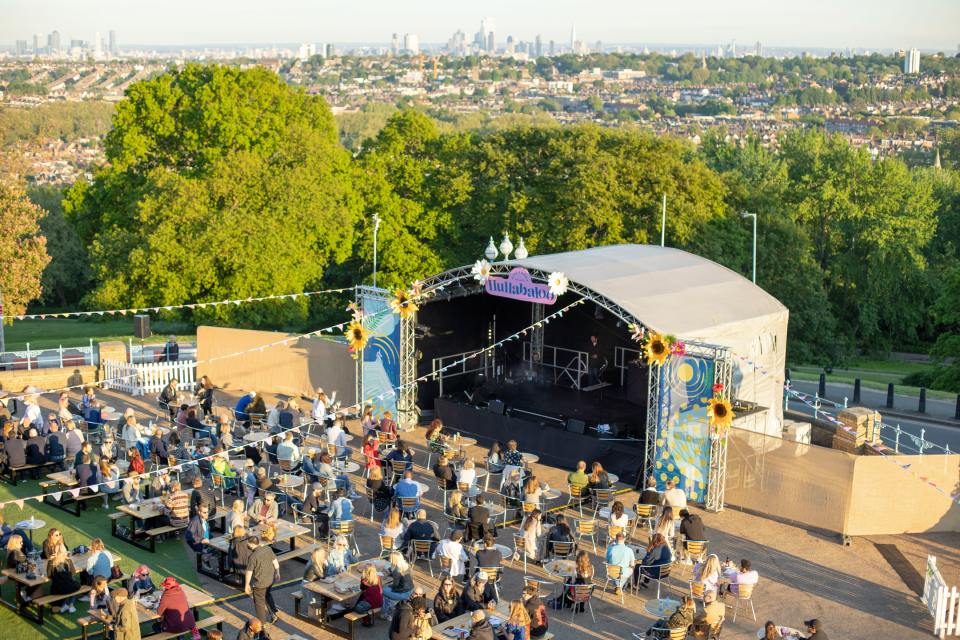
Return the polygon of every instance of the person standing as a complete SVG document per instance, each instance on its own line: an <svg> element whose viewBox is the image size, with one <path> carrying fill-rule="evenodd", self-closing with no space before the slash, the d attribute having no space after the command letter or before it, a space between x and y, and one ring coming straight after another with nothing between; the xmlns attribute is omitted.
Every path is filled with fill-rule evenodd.
<svg viewBox="0 0 960 640"><path fill-rule="evenodd" d="M117 612L113 622L113 636L114 640L141 640L140 625L135 601L129 598L128 589L120 587L113 591L112 597L117 608Z"/></svg>
<svg viewBox="0 0 960 640"><path fill-rule="evenodd" d="M247 563L244 592L251 596L254 604L256 617L261 620L268 620L275 623L278 618L276 613L277 609L270 590L279 577L279 563L269 544L260 546L260 538L252 535L247 541L251 554Z"/></svg>
<svg viewBox="0 0 960 640"><path fill-rule="evenodd" d="M167 342L164 344L163 358L165 362L177 362L179 358L179 348L176 337L175 335L170 335Z"/></svg>

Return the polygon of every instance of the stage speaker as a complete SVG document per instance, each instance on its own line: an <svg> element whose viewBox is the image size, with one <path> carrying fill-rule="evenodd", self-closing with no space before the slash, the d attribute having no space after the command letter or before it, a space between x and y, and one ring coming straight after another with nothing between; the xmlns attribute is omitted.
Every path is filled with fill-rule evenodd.
<svg viewBox="0 0 960 640"><path fill-rule="evenodd" d="M152 334L150 326L150 316L145 314L134 316L134 334L137 339L145 339L151 337Z"/></svg>
<svg viewBox="0 0 960 640"><path fill-rule="evenodd" d="M570 418L566 423L566 430L570 432L580 434L584 434L586 427L586 423L582 420Z"/></svg>
<svg viewBox="0 0 960 640"><path fill-rule="evenodd" d="M506 406L502 400L491 400L488 404L488 408L490 412L496 415L505 415Z"/></svg>

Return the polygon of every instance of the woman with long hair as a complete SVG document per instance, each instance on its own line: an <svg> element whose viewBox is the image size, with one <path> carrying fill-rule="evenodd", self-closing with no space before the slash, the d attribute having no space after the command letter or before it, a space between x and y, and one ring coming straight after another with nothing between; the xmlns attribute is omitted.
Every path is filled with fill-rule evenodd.
<svg viewBox="0 0 960 640"><path fill-rule="evenodd" d="M247 543L247 532L245 526L236 523L232 528L227 530L233 532L230 537L227 556L229 565L236 575L242 578L245 572L249 558L252 553Z"/></svg>
<svg viewBox="0 0 960 640"><path fill-rule="evenodd" d="M445 575L441 579L437 593L434 599L434 605L433 609L439 623L443 623L451 619L464 613L464 609L461 601L460 594L452 577Z"/></svg>
<svg viewBox="0 0 960 640"><path fill-rule="evenodd" d="M504 466L500 442L494 441L491 445L486 456L486 464L489 473L502 473Z"/></svg>
<svg viewBox="0 0 960 640"><path fill-rule="evenodd" d="M530 627L531 619L522 601L520 600L513 600L510 604L510 614L503 627L503 634L506 640L528 640L530 637Z"/></svg>
<svg viewBox="0 0 960 640"><path fill-rule="evenodd" d="M61 545L55 549L53 555L47 557L47 576L51 582L50 595L62 595L75 593L81 586L74 576L76 572L73 562L68 556L66 548ZM60 613L72 613L76 612L75 604L76 596L72 596L60 601Z"/></svg>
<svg viewBox="0 0 960 640"><path fill-rule="evenodd" d="M525 553L528 559L539 564L539 541L542 535L541 512L539 509L534 509L526 518L523 523L521 529L524 539Z"/></svg>
<svg viewBox="0 0 960 640"><path fill-rule="evenodd" d="M539 480L536 476L530 475L527 479L524 486L523 497L525 503L540 505L543 493L543 489Z"/></svg>
<svg viewBox="0 0 960 640"><path fill-rule="evenodd" d="M383 601L383 593L381 580L375 565L369 563L365 565L361 575L360 596L353 607L353 611L357 613L366 613L372 609L376 609L382 607Z"/></svg>
<svg viewBox="0 0 960 640"><path fill-rule="evenodd" d="M704 584L704 591L710 591L717 595L719 581L722 575L720 562L718 556L714 554L710 554L705 561L694 566L693 573L693 581Z"/></svg>
<svg viewBox="0 0 960 640"><path fill-rule="evenodd" d="M779 631L779 630L773 621L767 621L764 626L763 640L781 640L782 636Z"/></svg>
<svg viewBox="0 0 960 640"><path fill-rule="evenodd" d="M663 535L656 532L651 538L646 548L644 557L639 565L635 568L635 579L639 578L641 588L646 588L649 582L650 578L659 579L661 567L671 564L672 560L670 549Z"/></svg>
<svg viewBox="0 0 960 640"><path fill-rule="evenodd" d="M212 412L212 408L214 393L214 385L207 375L203 375L194 387L194 392L198 400L204 416L209 416Z"/></svg>
<svg viewBox="0 0 960 640"><path fill-rule="evenodd" d="M447 505L447 514L458 519L465 519L467 516L467 509L462 501L462 495L458 489L450 492Z"/></svg>
<svg viewBox="0 0 960 640"><path fill-rule="evenodd" d="M654 530L654 534L659 534L664 537L668 544L672 544L676 534L676 527L673 515L673 508L668 506L663 508L662 512L656 523Z"/></svg>
<svg viewBox="0 0 960 640"><path fill-rule="evenodd" d="M575 571L574 575L566 578L564 583L569 587L564 590L564 596L563 607L570 607L572 604L574 592L572 585L578 585L591 584L594 576L594 569L590 560L589 554L584 550L579 550L576 555L575 560Z"/></svg>
<svg viewBox="0 0 960 640"><path fill-rule="evenodd" d="M392 551L389 556L390 565L388 569L388 574L391 580L391 584L383 588L384 606L387 610L382 614L386 616L391 615L397 603L407 599L413 594L414 584L409 565L400 551Z"/></svg>
<svg viewBox="0 0 960 640"><path fill-rule="evenodd" d="M380 531L380 535L390 536L396 541L402 536L405 529L400 509L396 506L392 506L386 516L381 525Z"/></svg>
<svg viewBox="0 0 960 640"><path fill-rule="evenodd" d="M381 467L381 461L379 447L379 442L375 433L371 431L365 435L362 447L362 452L365 462L365 467L369 470Z"/></svg>
<svg viewBox="0 0 960 640"><path fill-rule="evenodd" d="M623 503L619 500L614 502L611 508L609 519L609 524L612 526L626 528L629 523L629 518L625 513L625 509Z"/></svg>
<svg viewBox="0 0 960 640"><path fill-rule="evenodd" d="M599 462L593 462L591 469L591 473L589 477L589 487L592 489L608 489L610 486L609 477L607 473Z"/></svg>
<svg viewBox="0 0 960 640"><path fill-rule="evenodd" d="M312 553L306 567L303 578L303 582L311 582L328 576L328 552L326 548L322 547L317 547Z"/></svg>
<svg viewBox="0 0 960 640"><path fill-rule="evenodd" d="M434 419L427 428L425 438L430 450L434 453L442 454L446 452L445 436L443 433L443 425L440 419Z"/></svg>
<svg viewBox="0 0 960 640"><path fill-rule="evenodd" d="M140 455L139 450L135 447L130 447L127 451L129 465L128 467L128 471L135 471L139 474L143 474L145 470L144 462Z"/></svg>
<svg viewBox="0 0 960 640"><path fill-rule="evenodd" d="M67 549L60 529L54 527L49 530L47 536L42 545L42 558L49 559L53 557L57 551L61 550L67 554Z"/></svg>
<svg viewBox="0 0 960 640"><path fill-rule="evenodd" d="M27 562L27 557L23 550L24 542L24 538L18 535L12 535L7 539L6 550L6 556L4 564L5 568L16 570L18 566ZM27 587L23 586L19 587L22 598L28 602L34 598L39 597L42 593L42 586L38 585L33 587Z"/></svg>
<svg viewBox="0 0 960 640"><path fill-rule="evenodd" d="M377 426L377 422L374 416L372 405L365 405L361 418L362 434L365 440L368 434L373 434L375 437L375 433Z"/></svg>

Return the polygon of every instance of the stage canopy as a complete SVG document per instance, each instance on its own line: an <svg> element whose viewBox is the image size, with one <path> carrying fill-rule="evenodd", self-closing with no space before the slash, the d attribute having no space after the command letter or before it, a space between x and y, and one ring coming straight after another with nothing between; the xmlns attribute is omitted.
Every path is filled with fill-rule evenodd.
<svg viewBox="0 0 960 640"><path fill-rule="evenodd" d="M610 310L623 316L631 316L647 328L685 340L728 347L734 358L733 397L754 403L768 410L754 415L745 422L738 421L738 426L775 435L780 435L788 318L789 312L778 300L734 271L699 256L674 248L633 244L608 246L563 253L535 256L522 260L511 260L507 264L546 274L557 271L565 273L573 290L579 285L607 299Z"/></svg>

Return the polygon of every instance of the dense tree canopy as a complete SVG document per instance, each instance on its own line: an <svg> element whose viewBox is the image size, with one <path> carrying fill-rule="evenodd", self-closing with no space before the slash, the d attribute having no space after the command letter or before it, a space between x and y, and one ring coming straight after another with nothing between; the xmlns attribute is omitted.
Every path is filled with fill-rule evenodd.
<svg viewBox="0 0 960 640"><path fill-rule="evenodd" d="M3 294L3 315L15 315L23 313L28 303L38 297L41 291L41 275L50 258L46 250L46 240L40 233L39 221L44 211L31 202L24 191L17 186L0 180L0 264L4 265L0 273L0 290Z"/></svg>

